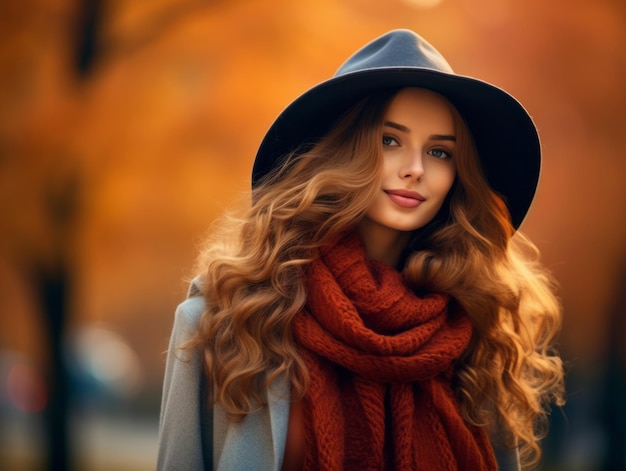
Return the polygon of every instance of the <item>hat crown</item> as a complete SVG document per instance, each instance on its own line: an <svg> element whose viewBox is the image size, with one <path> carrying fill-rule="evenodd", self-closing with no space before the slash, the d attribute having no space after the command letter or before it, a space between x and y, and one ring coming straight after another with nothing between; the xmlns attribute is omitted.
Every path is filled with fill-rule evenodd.
<svg viewBox="0 0 626 471"><path fill-rule="evenodd" d="M340 66L334 76L336 77L359 71L381 68L419 68L435 70L440 72L454 74L453 69L437 49L420 36L412 31L403 29L391 31L376 39L357 51Z"/></svg>

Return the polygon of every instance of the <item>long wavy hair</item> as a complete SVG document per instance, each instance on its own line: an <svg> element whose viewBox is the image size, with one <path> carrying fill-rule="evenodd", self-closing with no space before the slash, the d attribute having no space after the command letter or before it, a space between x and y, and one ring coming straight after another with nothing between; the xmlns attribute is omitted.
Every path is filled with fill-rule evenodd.
<svg viewBox="0 0 626 471"><path fill-rule="evenodd" d="M472 137L458 112L453 110L457 143L456 151L457 179L447 199L446 206L430 227L414 239L403 273L408 282L417 290L448 293L469 315L474 326L472 340L456 373L456 388L464 417L471 423L509 431L509 436L501 437L505 446L519 446L521 461L527 468L536 465L541 457L540 440L546 436L551 404L563 405L565 400L563 364L553 344L561 326L562 308L556 294L557 284L540 259L539 251L529 239L512 227L509 214L503 199L492 190L481 168Z"/></svg>
<svg viewBox="0 0 626 471"><path fill-rule="evenodd" d="M351 107L320 140L305 143L289 156L252 191L250 204L237 217L229 213L215 223L198 261L207 308L201 319L198 333L185 347L202 349L205 373L215 381L213 401L219 403L234 422L266 405L264 390L276 380L288 381L295 400L304 396L309 376L292 337L292 319L305 305L304 271L321 249L336 236L354 228L363 217L380 188L383 116L395 91L389 90L370 96ZM541 456L539 441L546 433L546 420L550 403L563 403L563 371L559 356L550 349L560 326L561 311L552 278L539 261L536 247L512 227L505 203L490 188L480 166L471 135L457 111L450 105L455 121L457 179L439 215L424 231L420 230L405 255L403 273L408 283L416 290L446 292L467 311L475 327L471 344L459 365L455 381L462 412L469 423L494 428L498 422L511 433L505 443L520 447L523 463L534 465Z"/></svg>

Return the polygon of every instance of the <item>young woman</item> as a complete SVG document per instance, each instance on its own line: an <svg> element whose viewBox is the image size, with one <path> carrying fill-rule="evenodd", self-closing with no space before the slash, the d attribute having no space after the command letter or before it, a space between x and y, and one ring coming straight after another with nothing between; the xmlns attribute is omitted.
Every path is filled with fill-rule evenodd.
<svg viewBox="0 0 626 471"><path fill-rule="evenodd" d="M560 307L549 275L539 262L537 249L517 231L530 206L539 177L540 151L536 129L523 107L505 91L479 80L455 75L443 56L411 30L395 30L371 42L348 59L333 78L312 88L286 108L270 128L254 161L251 205L239 216L224 218L216 227L203 252L189 298L178 307L167 361L160 427L159 469L350 470L507 470L538 463L550 405L564 402L562 363L550 345L560 326Z"/></svg>

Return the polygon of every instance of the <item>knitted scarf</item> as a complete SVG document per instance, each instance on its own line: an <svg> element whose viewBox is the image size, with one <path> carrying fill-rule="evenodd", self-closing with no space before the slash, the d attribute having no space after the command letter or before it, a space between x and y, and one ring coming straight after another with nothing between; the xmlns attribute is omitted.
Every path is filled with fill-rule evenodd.
<svg viewBox="0 0 626 471"><path fill-rule="evenodd" d="M471 335L471 325L467 315L457 309L448 308L448 298L440 293L418 297L404 282L400 273L385 264L368 260L358 234L350 234L325 249L318 260L312 263L307 273L308 300L306 308L294 318L294 334L310 376L310 384L304 400L305 444L305 470L429 470L496 470L496 464L492 449L484 431L465 422L461 416L451 385L454 364L467 346Z"/></svg>

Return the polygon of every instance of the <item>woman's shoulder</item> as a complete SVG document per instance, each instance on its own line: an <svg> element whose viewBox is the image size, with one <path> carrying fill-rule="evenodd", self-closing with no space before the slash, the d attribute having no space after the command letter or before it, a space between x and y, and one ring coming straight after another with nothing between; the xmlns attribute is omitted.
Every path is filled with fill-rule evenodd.
<svg viewBox="0 0 626 471"><path fill-rule="evenodd" d="M186 298L177 307L175 315L174 329L182 329L186 330L191 329L195 330L198 326L201 318L206 308L206 303L203 295L202 286L202 281L198 278L194 278L191 282L189 286Z"/></svg>

